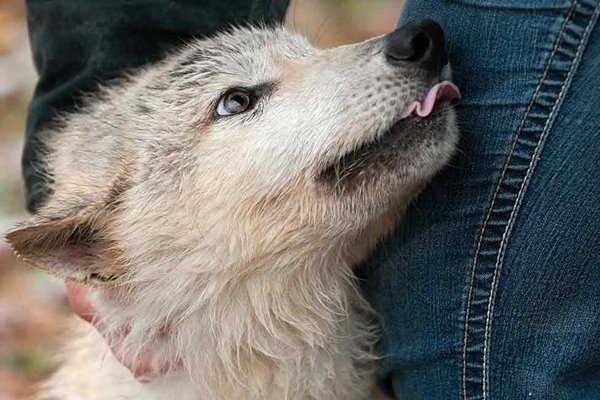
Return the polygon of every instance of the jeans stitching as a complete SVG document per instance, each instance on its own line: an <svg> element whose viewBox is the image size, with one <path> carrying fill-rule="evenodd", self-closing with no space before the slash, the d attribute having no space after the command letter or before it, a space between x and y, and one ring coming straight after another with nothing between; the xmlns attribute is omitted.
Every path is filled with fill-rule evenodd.
<svg viewBox="0 0 600 400"><path fill-rule="evenodd" d="M463 389L463 400L468 400L466 384L467 380L467 355L468 333L470 313L477 263L485 234L503 181L521 133L524 128L537 97L548 75L554 58L559 47L561 37L565 30L575 8L577 4L578 0L572 0L571 6L561 25L552 50L539 83L535 88L521 123L517 130L508 155L503 165L503 169L497 183L488 211L484 220L472 266L466 307L462 355L463 369L462 383ZM486 395L485 378L483 388L484 400ZM494 281L497 275L494 272ZM484 367L484 376L485 374L485 365Z"/></svg>
<svg viewBox="0 0 600 400"><path fill-rule="evenodd" d="M562 85L557 99L543 129L538 142L531 159L524 179L521 185L515 202L512 208L507 225L503 234L494 268L494 276L488 304L488 315L486 321L484 349L484 399L488 398L489 383L488 385L489 373L487 373L486 366L489 367L489 345L491 334L491 320L493 315L495 294L497 290L497 277L501 267L509 237L517 214L520 208L524 194L533 175L540 154L543 148L551 127L560 108L580 61L588 39L600 11L600 7L597 7L581 39L573 62L565 80Z"/></svg>

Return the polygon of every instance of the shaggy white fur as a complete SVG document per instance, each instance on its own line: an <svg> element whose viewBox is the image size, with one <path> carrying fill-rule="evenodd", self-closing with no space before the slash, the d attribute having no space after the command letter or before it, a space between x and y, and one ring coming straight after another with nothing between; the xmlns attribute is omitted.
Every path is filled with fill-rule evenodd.
<svg viewBox="0 0 600 400"><path fill-rule="evenodd" d="M414 66L390 66L382 54L382 39L326 50L314 48L302 37L283 29L239 29L194 42L161 62L112 84L89 99L86 106L64 118L46 133L49 170L54 179L54 193L37 215L6 235L17 253L27 261L56 275L95 284L93 303L98 311L97 328L108 338L128 327L124 347L132 356L151 348L154 367L170 371L150 384L141 385L115 360L102 336L89 326L81 326L64 352L62 368L45 384L40 400L138 400L259 400L353 400L373 398L375 364L372 350L378 334L374 315L359 293L352 267L365 258L382 236L392 229L415 194L450 157L457 139L453 110L445 105L428 118L397 121L403 110L439 80ZM215 114L216 103L231 88L243 88L253 95L249 111L223 118Z"/></svg>

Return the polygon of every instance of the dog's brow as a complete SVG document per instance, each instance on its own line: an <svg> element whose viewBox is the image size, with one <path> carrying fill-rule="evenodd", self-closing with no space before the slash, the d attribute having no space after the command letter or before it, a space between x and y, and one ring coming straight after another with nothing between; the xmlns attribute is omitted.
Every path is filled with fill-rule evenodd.
<svg viewBox="0 0 600 400"><path fill-rule="evenodd" d="M181 81L192 76L196 76L209 77L215 75L216 73L214 66L208 65L202 65L201 61L203 57L204 52L196 49L188 54L181 60L176 65L173 69L168 72L168 76L173 79Z"/></svg>
<svg viewBox="0 0 600 400"><path fill-rule="evenodd" d="M279 83L278 81L267 81L269 82L265 82L255 85L249 89L258 95L262 97L263 96L271 94L277 87Z"/></svg>

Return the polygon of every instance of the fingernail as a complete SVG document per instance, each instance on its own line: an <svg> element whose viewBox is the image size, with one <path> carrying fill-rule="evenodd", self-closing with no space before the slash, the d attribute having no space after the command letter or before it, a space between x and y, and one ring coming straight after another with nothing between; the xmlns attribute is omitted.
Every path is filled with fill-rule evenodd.
<svg viewBox="0 0 600 400"><path fill-rule="evenodd" d="M143 384L147 384L151 383L151 377L147 375L143 375L141 376L136 376L135 378L139 383Z"/></svg>

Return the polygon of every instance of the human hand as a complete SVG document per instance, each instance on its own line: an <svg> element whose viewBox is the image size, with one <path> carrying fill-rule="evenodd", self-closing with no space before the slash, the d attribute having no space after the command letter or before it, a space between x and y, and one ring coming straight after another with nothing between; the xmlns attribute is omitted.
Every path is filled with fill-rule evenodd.
<svg viewBox="0 0 600 400"><path fill-rule="evenodd" d="M139 355L134 359L125 355L122 346L123 340L128 331L128 327L123 327L122 334L115 337L105 338L117 360L123 365L131 371L136 380L142 383L147 383L162 372L156 370L152 367L150 351L146 351ZM86 285L67 280L65 282L69 307L83 320L93 325L96 319L96 313L88 297L88 293L89 289Z"/></svg>

